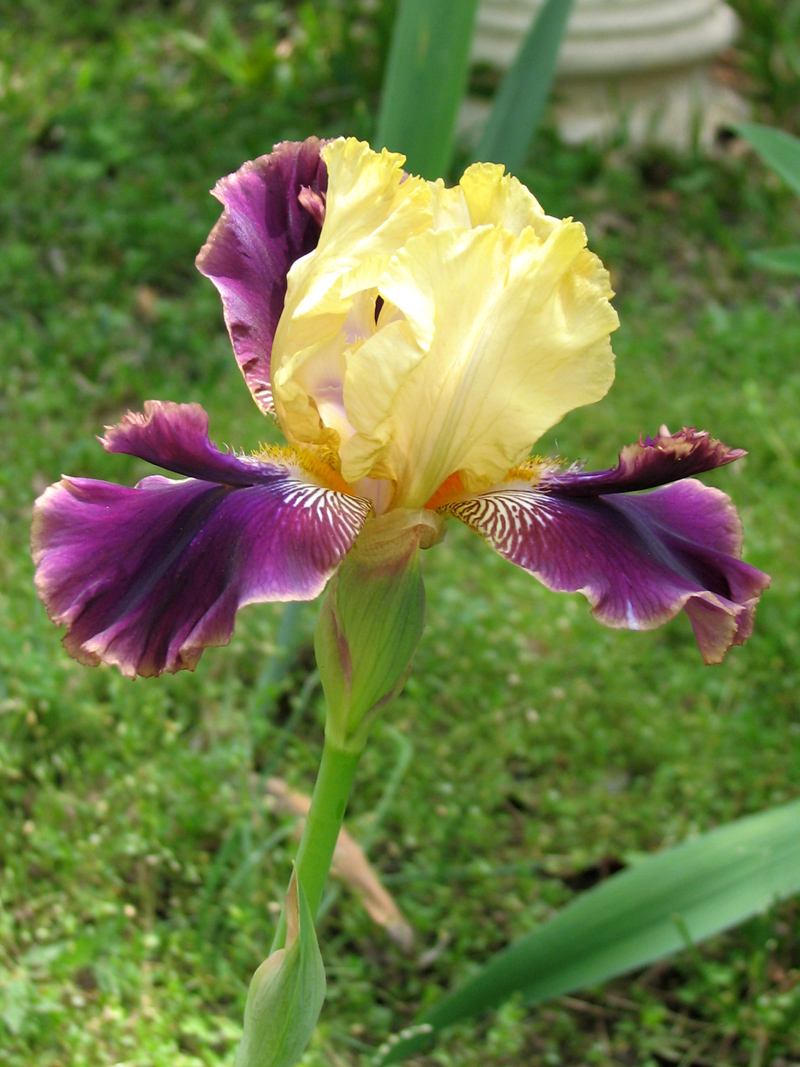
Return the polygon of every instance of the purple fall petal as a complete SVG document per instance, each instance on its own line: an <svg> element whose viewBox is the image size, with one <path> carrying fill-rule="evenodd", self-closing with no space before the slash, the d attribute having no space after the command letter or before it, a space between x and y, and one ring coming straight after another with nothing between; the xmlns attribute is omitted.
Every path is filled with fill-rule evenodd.
<svg viewBox="0 0 800 1067"><path fill-rule="evenodd" d="M582 489L593 475L558 471L545 475L535 487L517 482L498 486L481 495L453 502L441 509L461 519L482 536L503 556L534 575L549 588L561 592L581 592L589 599L594 616L607 626L634 629L654 629L684 609L689 616L705 663L719 663L732 645L743 643L751 634L756 603L771 579L741 560L741 525L735 508L726 494L689 478L642 495L624 496L619 490L626 480L637 485L647 476L647 463L662 465L663 459L646 452L644 461L634 450L653 446L640 444L622 452L640 461L625 472L603 472L594 485L603 478L614 487L608 496L572 491L577 483ZM718 445L716 463L729 461L730 452ZM669 481L670 470L662 466L660 477Z"/></svg>
<svg viewBox="0 0 800 1067"><path fill-rule="evenodd" d="M195 666L204 647L228 643L238 608L252 602L313 599L354 543L371 505L366 501L318 485L289 454L283 461L242 460L216 451L205 436L206 414L196 405L151 405L158 417L138 420L130 416L108 434L114 451L131 451L170 468L204 470L207 478L176 481L160 476L147 477L135 489L87 479L66 478L46 491L35 504L32 543L38 591L55 623L68 626L64 645L81 663L115 663L124 674L149 676ZM181 453L177 427L190 427Z"/></svg>
<svg viewBox="0 0 800 1067"><path fill-rule="evenodd" d="M555 471L547 476L547 485L560 495L574 497L592 497L602 494L622 493L650 489L697 475L742 458L746 453L740 449L732 449L710 436L707 432L685 427L675 434L670 434L666 426L662 426L655 438L648 437L621 449L617 467L605 471L587 472L574 468Z"/></svg>
<svg viewBox="0 0 800 1067"><path fill-rule="evenodd" d="M214 283L222 297L225 319L237 361L258 407L265 412L272 411L270 364L273 336L284 305L287 273L294 261L316 248L324 217L327 170L319 155L323 142L314 137L302 142L284 142L275 146L272 153L251 161L217 183L213 192L225 209L196 260L197 268Z"/></svg>
<svg viewBox="0 0 800 1067"><path fill-rule="evenodd" d="M209 424L208 415L198 403L182 404L160 401L145 401L144 414L128 412L116 426L107 427L101 442L107 452L132 455L183 476L233 486L247 486L259 481L265 468L263 463L256 458L219 451L208 436Z"/></svg>

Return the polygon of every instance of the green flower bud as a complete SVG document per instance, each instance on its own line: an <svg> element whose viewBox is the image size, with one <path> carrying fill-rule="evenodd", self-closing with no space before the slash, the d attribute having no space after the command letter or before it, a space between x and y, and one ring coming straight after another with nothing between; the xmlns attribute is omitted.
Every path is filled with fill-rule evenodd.
<svg viewBox="0 0 800 1067"><path fill-rule="evenodd" d="M356 543L329 584L315 634L315 651L328 708L326 735L338 748L361 751L376 713L400 691L410 669L411 660L424 628L425 597L419 562L419 549L430 547L443 537L445 522L437 513L421 510L395 509L367 521Z"/></svg>
<svg viewBox="0 0 800 1067"><path fill-rule="evenodd" d="M245 1009L243 1037L235 1058L234 1067L291 1067L300 1059L314 1030L325 996L325 973L310 910L295 868L285 900L286 926L286 947L273 952L256 971L251 982Z"/></svg>

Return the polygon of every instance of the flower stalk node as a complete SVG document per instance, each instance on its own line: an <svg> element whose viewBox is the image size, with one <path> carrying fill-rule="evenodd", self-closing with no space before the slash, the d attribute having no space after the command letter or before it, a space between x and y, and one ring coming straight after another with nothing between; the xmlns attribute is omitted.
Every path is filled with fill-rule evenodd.
<svg viewBox="0 0 800 1067"><path fill-rule="evenodd" d="M425 597L419 562L419 549L429 548L443 537L445 525L442 515L420 510L398 509L368 519L353 549L331 581L322 607L315 636L315 650L328 709L326 736L335 746L356 752L362 749L376 715L401 691L424 626Z"/></svg>

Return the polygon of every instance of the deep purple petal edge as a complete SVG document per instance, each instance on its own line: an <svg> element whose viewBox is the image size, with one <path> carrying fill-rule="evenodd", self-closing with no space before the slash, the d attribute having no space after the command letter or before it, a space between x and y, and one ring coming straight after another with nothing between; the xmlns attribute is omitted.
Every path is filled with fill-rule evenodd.
<svg viewBox="0 0 800 1067"><path fill-rule="evenodd" d="M730 463L746 455L745 450L730 448L707 433L687 426L672 435L664 425L655 437L642 437L637 443L626 446L620 451L617 467L601 471L589 471L573 468L551 471L542 481L542 488L551 488L562 496L589 497L649 489L694 476Z"/></svg>
<svg viewBox="0 0 800 1067"><path fill-rule="evenodd" d="M151 400L144 403L144 413L128 412L117 425L107 427L101 442L108 453L129 454L186 477L235 486L251 485L275 474L274 466L255 457L241 456L219 450L208 437L209 423L208 415L200 405Z"/></svg>
<svg viewBox="0 0 800 1067"><path fill-rule="evenodd" d="M218 181L213 192L225 209L195 261L199 270L213 282L222 297L224 316L236 358L258 407L266 413L272 410L270 363L273 339L284 304L287 277L291 264L317 246L324 216L328 173L319 153L324 142L313 137L301 142L285 142L275 145L273 152L243 165L238 171Z"/></svg>

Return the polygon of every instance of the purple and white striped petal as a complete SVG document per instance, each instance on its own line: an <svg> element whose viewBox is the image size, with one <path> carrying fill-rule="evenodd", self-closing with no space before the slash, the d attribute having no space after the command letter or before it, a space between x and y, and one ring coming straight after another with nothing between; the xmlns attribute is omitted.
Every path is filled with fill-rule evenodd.
<svg viewBox="0 0 800 1067"><path fill-rule="evenodd" d="M46 491L35 504L32 541L38 591L53 621L68 628L63 643L72 656L85 664L112 663L128 676L150 676L195 667L203 648L229 642L238 608L252 602L312 599L318 595L355 540L370 509L369 502L322 486L292 453L272 455L268 460L243 459L217 452L201 428L208 425L205 413L196 405L150 405L148 417L129 416L108 434L105 444L111 451L127 451L184 473L190 468L202 475L178 481L159 476L146 477L134 489L89 479L66 478ZM185 441L179 442L179 427L188 427Z"/></svg>
<svg viewBox="0 0 800 1067"><path fill-rule="evenodd" d="M273 336L284 305L287 274L293 262L316 248L324 217L327 170L319 155L323 142L313 137L301 142L284 142L275 146L272 153L244 164L238 171L218 181L212 193L223 205L225 210L196 259L197 268L214 283L222 298L225 320L238 363L257 406L264 412L272 411L270 364Z"/></svg>
<svg viewBox="0 0 800 1067"><path fill-rule="evenodd" d="M520 481L503 483L477 496L455 500L439 510L462 519L508 560L527 570L553 591L584 593L596 619L607 626L634 629L655 629L684 609L690 619L705 663L720 663L730 646L743 643L752 633L754 610L770 578L741 560L742 533L738 513L726 494L688 478L641 495L623 496L628 484L638 488L658 467L662 480L670 482L669 443L662 433L660 452L652 441L624 449L616 471L584 474L578 471L551 471L533 485ZM694 451L682 448L689 432L683 431L672 461L682 470L703 462L707 469L739 457L709 438L694 437ZM587 491L600 485L610 487L604 495Z"/></svg>

